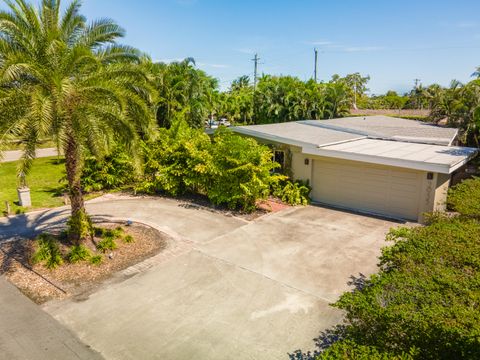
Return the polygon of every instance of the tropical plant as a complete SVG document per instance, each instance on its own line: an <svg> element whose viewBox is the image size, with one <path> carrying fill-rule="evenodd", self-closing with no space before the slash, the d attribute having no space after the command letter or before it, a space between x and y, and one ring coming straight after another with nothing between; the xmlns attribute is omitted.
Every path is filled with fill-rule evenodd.
<svg viewBox="0 0 480 360"><path fill-rule="evenodd" d="M144 144L144 176L137 190L149 193L155 193L162 192L174 196L190 192L206 193L204 187L206 174L210 171L211 163L211 158L210 149L211 145L210 138L205 134L203 130L190 128L185 121L180 120L169 129L160 129L160 133L157 140Z"/></svg>
<svg viewBox="0 0 480 360"><path fill-rule="evenodd" d="M278 181L274 181L272 187L272 195L278 197L284 202L290 205L308 205L310 201L309 196L311 189L307 182L299 180L293 182L287 179L281 179Z"/></svg>
<svg viewBox="0 0 480 360"><path fill-rule="evenodd" d="M86 192L97 191L109 189L115 189L127 185L132 185L137 178L137 170L131 155L127 153L123 147L117 146L108 154L101 158L92 157L92 156L86 158L82 170L81 181L82 189Z"/></svg>
<svg viewBox="0 0 480 360"><path fill-rule="evenodd" d="M72 246L68 254L67 253L67 258L70 263L76 263L81 261L85 261L90 259L92 255L87 247L83 245L75 245L73 246Z"/></svg>
<svg viewBox="0 0 480 360"><path fill-rule="evenodd" d="M64 153L72 217L77 226L70 233L71 240L79 244L88 225L84 223L86 215L80 177L83 159L87 151L95 157L106 149L112 141L133 143L139 132L147 134L152 118L148 104L149 96L146 77L135 63L140 55L138 51L130 47L117 45L115 40L124 35L124 30L108 18L88 23L80 13L80 1L75 0L68 5L62 15L59 0L43 0L38 8L24 0L7 0L8 11L0 11L0 87L0 143L13 137L20 138L24 146L23 171L28 170L35 155L35 149L40 139L52 137Z"/></svg>
<svg viewBox="0 0 480 360"><path fill-rule="evenodd" d="M58 241L53 235L45 233L39 235L36 241L37 245L37 249L32 257L32 261L34 264L44 262L46 267L50 269L55 268L63 263L62 253L61 253Z"/></svg>
<svg viewBox="0 0 480 360"><path fill-rule="evenodd" d="M272 161L272 154L269 148L259 144L253 139L237 135L227 129L219 129L215 134L211 150L212 160L212 166L208 173L206 189L208 198L216 205L224 204L233 209L239 208L247 212L255 209L256 200L266 198L270 191L271 171L279 165Z"/></svg>
<svg viewBox="0 0 480 360"><path fill-rule="evenodd" d="M187 58L182 61L169 63L156 63L144 62L143 67L147 69L151 76L151 80L154 87L158 92L156 108L156 115L159 126L169 128L180 113L191 127L198 128L203 127L205 121L212 112L214 107L217 84L217 80L207 75L204 71L197 69L193 58Z"/></svg>

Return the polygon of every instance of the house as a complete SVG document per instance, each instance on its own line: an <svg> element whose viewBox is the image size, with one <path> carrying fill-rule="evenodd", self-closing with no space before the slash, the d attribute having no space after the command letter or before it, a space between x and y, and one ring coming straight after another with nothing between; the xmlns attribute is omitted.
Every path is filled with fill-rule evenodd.
<svg viewBox="0 0 480 360"><path fill-rule="evenodd" d="M252 137L263 143L271 144L274 148L276 160L296 179L308 180L312 188L311 197L314 202L384 216L422 222L424 213L439 210L444 210L447 192L452 174L464 168L469 160L477 154L478 149L454 146L458 130L405 119L380 116L367 117L353 117L325 120L309 120L274 124L233 127L234 132Z"/></svg>

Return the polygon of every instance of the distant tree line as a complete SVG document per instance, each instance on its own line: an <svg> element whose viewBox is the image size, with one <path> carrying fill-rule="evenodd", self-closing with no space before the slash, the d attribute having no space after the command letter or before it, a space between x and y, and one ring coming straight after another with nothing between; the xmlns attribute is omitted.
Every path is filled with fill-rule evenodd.
<svg viewBox="0 0 480 360"><path fill-rule="evenodd" d="M232 82L227 91L219 91L217 80L195 67L194 59L188 58L183 61L168 63L153 63L146 59L144 66L148 68L158 95L156 111L157 121L160 126L168 128L179 114L186 119L189 125L196 128L203 127L206 120L225 118L233 124L259 124L285 122L306 119L325 119L348 116L352 109L419 109L428 110L430 115L423 120L459 128L462 142L469 145L478 146L480 126L480 73L478 69L471 75L477 78L465 84L453 80L449 88L435 84L425 87L421 84L414 86L412 90L404 94L399 94L392 90L380 95L369 95L367 86L370 77L355 73L342 77L336 74L327 82L304 81L292 76L261 75L254 89L251 79L247 76L242 76Z"/></svg>

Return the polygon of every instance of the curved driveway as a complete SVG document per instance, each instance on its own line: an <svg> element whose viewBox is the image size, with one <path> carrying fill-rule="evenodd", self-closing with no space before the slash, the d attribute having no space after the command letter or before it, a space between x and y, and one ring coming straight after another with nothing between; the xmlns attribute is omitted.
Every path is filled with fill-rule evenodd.
<svg viewBox="0 0 480 360"><path fill-rule="evenodd" d="M386 231L397 224L390 221L314 206L287 209L275 214L269 214L251 222L213 212L173 200L157 198L118 199L114 195L88 204L88 211L93 215L126 218L146 222L167 232L179 243L189 243L187 250L160 259L154 266L122 282L106 285L86 300L78 302L72 299L44 305L44 309L76 333L80 339L109 359L284 359L295 349L311 350L314 346L314 339L320 332L341 321L342 314L329 306L344 291L350 288L348 284L352 276L368 275L376 270L377 257L383 244ZM42 228L58 225L65 214L60 209L44 213L18 218L0 226L0 239L24 232L32 233Z"/></svg>

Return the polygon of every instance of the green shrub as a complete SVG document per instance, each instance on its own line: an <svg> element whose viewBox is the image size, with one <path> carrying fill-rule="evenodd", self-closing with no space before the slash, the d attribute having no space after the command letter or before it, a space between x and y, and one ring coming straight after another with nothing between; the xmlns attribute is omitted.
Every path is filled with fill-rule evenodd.
<svg viewBox="0 0 480 360"><path fill-rule="evenodd" d="M310 201L309 196L311 188L308 184L308 182L304 182L299 180L293 182L289 180L280 180L279 182L275 181L272 187L272 192L273 196L280 198L284 202L290 205L308 205Z"/></svg>
<svg viewBox="0 0 480 360"><path fill-rule="evenodd" d="M477 219L458 217L433 217L429 226L395 230L389 234L389 239L395 241L394 245L383 250L380 262L380 272L366 281L359 291L343 294L335 306L346 311L348 339L357 343L375 347L382 352L389 352L399 355L410 352L412 348L418 349L414 357L420 359L480 359L480 281L480 224Z"/></svg>
<svg viewBox="0 0 480 360"><path fill-rule="evenodd" d="M259 144L253 139L240 136L227 129L219 129L215 134L211 152L213 159L212 167L209 169L207 185L207 195L211 202L217 205L224 204L233 209L241 209L245 211L251 211L255 209L256 200L266 198L270 193L271 171L279 165L272 161L272 154L268 147Z"/></svg>
<svg viewBox="0 0 480 360"><path fill-rule="evenodd" d="M415 358L411 354L402 352L401 354L397 355L391 352L382 351L372 346L355 344L353 341L346 340L344 341L338 341L316 358L316 360L393 360L411 360Z"/></svg>
<svg viewBox="0 0 480 360"><path fill-rule="evenodd" d="M104 258L100 255L95 255L90 258L90 263L94 265L100 265L102 263L103 259Z"/></svg>
<svg viewBox="0 0 480 360"><path fill-rule="evenodd" d="M123 239L124 242L127 243L133 243L135 241L133 237L130 235L126 235Z"/></svg>
<svg viewBox="0 0 480 360"><path fill-rule="evenodd" d="M160 129L160 134L157 141L144 144L144 177L137 190L149 193L156 193L160 192L175 196L189 192L197 192L204 193L205 176L208 172L211 165L211 160L210 149L211 143L210 138L206 135L202 129L195 129L189 128L184 122L179 122L170 129Z"/></svg>
<svg viewBox="0 0 480 360"><path fill-rule="evenodd" d="M174 196L188 192L206 195L213 204L218 205L224 204L233 209L241 209L245 211L255 210L255 200L268 197L272 170L279 165L272 161L271 151L265 146L258 144L255 140L237 135L226 129L219 129L215 134L213 144L203 130L191 129L180 122L170 129L161 129L157 142L144 144L145 168L144 177L137 190L149 193L163 192Z"/></svg>
<svg viewBox="0 0 480 360"><path fill-rule="evenodd" d="M113 250L117 248L117 245L114 238L115 237L105 236L102 240L98 242L96 246L99 251L105 252L108 250Z"/></svg>
<svg viewBox="0 0 480 360"><path fill-rule="evenodd" d="M479 176L474 178L465 180L451 188L448 193L447 204L449 208L462 214L463 215L478 217L480 217L480 180Z"/></svg>
<svg viewBox="0 0 480 360"><path fill-rule="evenodd" d="M52 235L48 234L40 234L37 239L37 244L38 248L32 257L32 261L34 264L44 262L46 267L50 269L55 268L63 263L62 255L59 247L57 239Z"/></svg>
<svg viewBox="0 0 480 360"><path fill-rule="evenodd" d="M67 258L70 263L76 263L81 261L85 261L90 259L91 255L90 251L83 245L76 245L71 248L69 253L67 254Z"/></svg>
<svg viewBox="0 0 480 360"><path fill-rule="evenodd" d="M113 189L132 184L137 180L137 173L132 156L119 146L117 146L112 152L101 159L90 157L86 159L82 171L81 183L83 189L87 192Z"/></svg>

